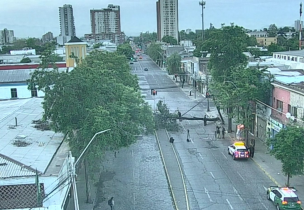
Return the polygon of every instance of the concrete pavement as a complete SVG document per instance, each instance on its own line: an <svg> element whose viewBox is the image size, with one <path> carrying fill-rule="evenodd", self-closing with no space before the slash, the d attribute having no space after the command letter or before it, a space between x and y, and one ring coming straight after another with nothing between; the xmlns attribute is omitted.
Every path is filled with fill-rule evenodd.
<svg viewBox="0 0 304 210"><path fill-rule="evenodd" d="M286 186L287 178L282 171L282 163L273 156L271 156L266 145L264 141L257 139L255 143L255 151L254 158L252 158L253 162L270 178L275 185L282 186ZM182 88L180 83L175 81L172 76L168 76L176 83L191 100L200 101L206 99L203 95L196 90L196 95L193 86L186 83L183 88ZM294 176L290 179L290 186L297 188L297 194L300 200L304 202L304 175L300 175ZM213 107L210 107L210 112L205 111L207 115L215 117L218 116L217 110ZM235 137L235 131L226 135L225 139L232 141L234 141ZM222 112L225 122L227 122L227 116ZM226 129L227 131L227 125L225 125ZM191 95L189 94L191 90ZM213 99L209 99L210 101Z"/></svg>

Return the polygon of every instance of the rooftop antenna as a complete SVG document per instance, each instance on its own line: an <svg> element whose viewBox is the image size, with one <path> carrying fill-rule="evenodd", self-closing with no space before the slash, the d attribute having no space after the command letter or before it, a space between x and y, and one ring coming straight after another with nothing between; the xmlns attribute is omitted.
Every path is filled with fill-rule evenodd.
<svg viewBox="0 0 304 210"><path fill-rule="evenodd" d="M302 8L302 3L300 3L300 24L299 37L299 50L301 50L301 35L302 27L301 22Z"/></svg>

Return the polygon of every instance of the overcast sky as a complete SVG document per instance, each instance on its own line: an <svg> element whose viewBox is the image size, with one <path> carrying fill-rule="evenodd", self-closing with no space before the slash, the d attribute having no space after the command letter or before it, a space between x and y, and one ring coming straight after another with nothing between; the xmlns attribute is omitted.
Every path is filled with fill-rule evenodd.
<svg viewBox="0 0 304 210"><path fill-rule="evenodd" d="M58 36L60 32L59 23L59 15L58 8L66 4L71 4L73 7L76 31L76 36L81 37L87 33L91 33L90 24L90 9L98 9L107 8L108 4L120 5L121 11L121 29L128 36L135 36L140 34L140 32L156 32L156 0L89 0L87 1L81 0L0 0L1 5L0 10L0 30L6 28L10 30L14 30L15 37L20 38L36 37L40 39L44 33L52 32L54 36ZM204 21L205 29L209 27L211 22L216 28L220 28L222 23L229 25L233 23L248 29L258 29L267 28L271 24L275 24L279 27L288 26L294 27L294 21L300 18L300 0L206 0L206 6L204 10ZM199 4L199 0L179 0L179 30L183 30L190 29L194 31L202 28L202 8Z"/></svg>

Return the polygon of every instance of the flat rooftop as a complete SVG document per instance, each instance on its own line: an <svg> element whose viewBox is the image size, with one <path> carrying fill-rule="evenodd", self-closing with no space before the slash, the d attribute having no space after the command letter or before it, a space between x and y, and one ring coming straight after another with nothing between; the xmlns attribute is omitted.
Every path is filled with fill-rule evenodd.
<svg viewBox="0 0 304 210"><path fill-rule="evenodd" d="M68 147L67 143L63 141L64 135L56 133L39 123L42 117L43 110L42 106L43 98L30 98L28 99L24 99L1 101L0 102L0 162L8 161L8 158L16 164L23 166L26 168L37 170L42 173L46 173L47 169L52 168L52 171L47 173L54 175L58 173L61 167L60 166L67 155ZM11 175L8 177L23 176L22 170L18 169L18 170L14 167L1 167L1 172L5 172L4 174ZM5 163L6 166L9 166L10 164ZM51 163L55 161L55 165Z"/></svg>

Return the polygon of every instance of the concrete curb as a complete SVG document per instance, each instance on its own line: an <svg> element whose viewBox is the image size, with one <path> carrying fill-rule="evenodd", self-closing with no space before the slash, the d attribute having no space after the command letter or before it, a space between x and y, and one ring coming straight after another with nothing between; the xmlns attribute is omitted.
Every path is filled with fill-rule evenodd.
<svg viewBox="0 0 304 210"><path fill-rule="evenodd" d="M174 195L173 190L173 186L172 188L171 182L169 177L167 168L165 163L163 154L159 140L156 130L154 131L156 139L160 153L161 159L164 167L165 173L168 183L170 191L170 193L172 197L174 205L174 208L177 210L178 210L177 206L177 202Z"/></svg>

